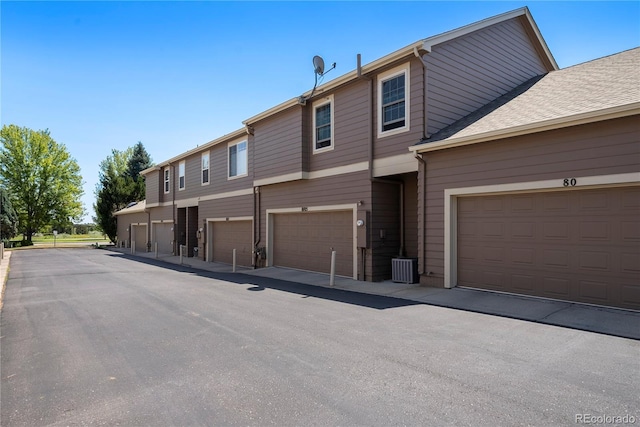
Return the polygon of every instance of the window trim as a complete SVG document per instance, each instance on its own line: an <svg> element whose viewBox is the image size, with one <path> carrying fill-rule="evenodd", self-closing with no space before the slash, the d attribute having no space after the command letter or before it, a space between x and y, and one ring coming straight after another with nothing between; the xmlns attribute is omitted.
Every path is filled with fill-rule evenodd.
<svg viewBox="0 0 640 427"><path fill-rule="evenodd" d="M334 114L335 106L333 94L316 101L312 105L312 130L313 134L312 143L312 150L313 154L323 153L324 152L333 150L335 146L335 142L334 131L335 127ZM316 124L317 116L317 109L328 104L330 105L330 145L326 147L317 148L317 128Z"/></svg>
<svg viewBox="0 0 640 427"><path fill-rule="evenodd" d="M378 75L377 82L377 134L378 138L390 136L409 131L410 127L410 63L406 63ZM405 109L404 126L385 131L383 130L382 97L382 89L383 83L402 74L405 74L404 100L405 104Z"/></svg>
<svg viewBox="0 0 640 427"><path fill-rule="evenodd" d="M248 153L248 142L247 138L242 140L228 143L227 146L227 179L230 180L248 176L248 162L249 158ZM231 147L236 146L241 144L246 143L246 150L247 152L245 164L245 171L243 174L239 174L232 176L230 174L231 170L230 165L231 158L230 151Z"/></svg>
<svg viewBox="0 0 640 427"><path fill-rule="evenodd" d="M171 171L170 167L165 167L163 170L163 184L164 194L169 194L171 189Z"/></svg>
<svg viewBox="0 0 640 427"><path fill-rule="evenodd" d="M201 153L201 184L202 186L209 185L210 181L211 181L210 170L210 153L211 152L208 151ZM204 178L204 171L206 170L207 172L207 180L205 183ZM204 160L206 156L207 161L207 165L206 169L205 169L204 164Z"/></svg>
<svg viewBox="0 0 640 427"><path fill-rule="evenodd" d="M179 168L178 175L179 175L178 182L178 190L181 191L185 190L186 186L186 168L185 161L183 160L179 162L178 170Z"/></svg>

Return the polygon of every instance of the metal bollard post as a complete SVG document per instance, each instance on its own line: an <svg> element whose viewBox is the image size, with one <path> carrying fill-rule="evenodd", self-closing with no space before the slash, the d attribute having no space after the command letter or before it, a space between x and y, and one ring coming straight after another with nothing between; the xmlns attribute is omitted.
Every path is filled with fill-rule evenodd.
<svg viewBox="0 0 640 427"><path fill-rule="evenodd" d="M158 242L156 241L154 245L155 246L154 250L155 248L155 257L157 260L158 256Z"/></svg>
<svg viewBox="0 0 640 427"><path fill-rule="evenodd" d="M334 249L331 253L331 261L330 280L330 287L333 287L335 283L335 268L336 256L336 252Z"/></svg>
<svg viewBox="0 0 640 427"><path fill-rule="evenodd" d="M135 247L136 243L137 242L133 241L131 243L131 249L130 247L131 254L135 254Z"/></svg>
<svg viewBox="0 0 640 427"><path fill-rule="evenodd" d="M184 245L180 245L179 248L180 264L181 266L183 263L183 255Z"/></svg>
<svg viewBox="0 0 640 427"><path fill-rule="evenodd" d="M234 247L233 251L232 262L233 268L232 270L235 274L236 270L236 250Z"/></svg>

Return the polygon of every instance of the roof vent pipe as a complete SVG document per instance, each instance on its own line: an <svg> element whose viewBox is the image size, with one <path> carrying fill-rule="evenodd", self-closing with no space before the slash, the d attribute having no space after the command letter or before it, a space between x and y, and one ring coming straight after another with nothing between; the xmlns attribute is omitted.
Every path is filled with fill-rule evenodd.
<svg viewBox="0 0 640 427"><path fill-rule="evenodd" d="M357 55L357 77L360 78L361 78L362 74L361 65L361 55L359 52Z"/></svg>

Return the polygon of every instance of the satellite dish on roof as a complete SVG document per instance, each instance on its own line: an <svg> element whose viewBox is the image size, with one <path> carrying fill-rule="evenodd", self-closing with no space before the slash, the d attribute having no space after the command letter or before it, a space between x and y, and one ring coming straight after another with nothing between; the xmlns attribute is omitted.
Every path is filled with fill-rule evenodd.
<svg viewBox="0 0 640 427"><path fill-rule="evenodd" d="M325 69L324 60L319 56L317 55L313 57L313 62L315 74L322 75L324 74L324 67Z"/></svg>
<svg viewBox="0 0 640 427"><path fill-rule="evenodd" d="M322 79L324 75L336 67L336 63L334 62L331 68L325 72L325 67L324 60L319 56L317 55L313 57L313 62L315 77L315 83L311 92L308 96L301 95L298 99L298 103L301 105L306 105L306 101L311 98L314 94L318 83L318 75Z"/></svg>

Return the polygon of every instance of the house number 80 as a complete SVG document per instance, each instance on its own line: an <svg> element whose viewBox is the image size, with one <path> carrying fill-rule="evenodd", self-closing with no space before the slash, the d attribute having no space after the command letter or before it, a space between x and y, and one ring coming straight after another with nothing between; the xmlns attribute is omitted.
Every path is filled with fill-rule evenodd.
<svg viewBox="0 0 640 427"><path fill-rule="evenodd" d="M574 186L577 184L577 180L574 178L567 178L563 180L563 186L566 187L570 186Z"/></svg>

